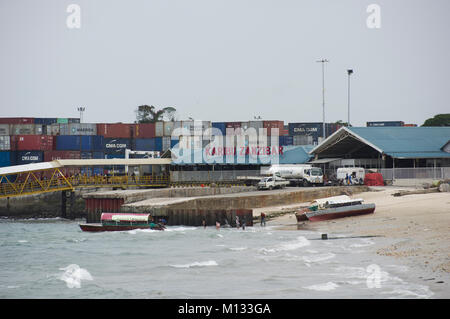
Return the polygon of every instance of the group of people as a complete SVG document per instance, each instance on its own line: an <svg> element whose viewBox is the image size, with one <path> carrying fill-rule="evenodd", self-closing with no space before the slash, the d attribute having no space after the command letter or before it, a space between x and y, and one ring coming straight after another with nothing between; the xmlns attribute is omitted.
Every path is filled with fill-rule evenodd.
<svg viewBox="0 0 450 319"><path fill-rule="evenodd" d="M236 216L235 221L236 228L239 229L242 227L243 230L245 230L246 224L246 220L245 216L240 220L239 216ZM261 227L266 226L266 217L265 213L261 213L260 217L261 221ZM221 226L221 225L220 221L217 220L215 225L217 230L219 230ZM205 229L207 225L205 219L203 219L202 221L202 225ZM225 220L225 225L229 227L231 227L226 219Z"/></svg>

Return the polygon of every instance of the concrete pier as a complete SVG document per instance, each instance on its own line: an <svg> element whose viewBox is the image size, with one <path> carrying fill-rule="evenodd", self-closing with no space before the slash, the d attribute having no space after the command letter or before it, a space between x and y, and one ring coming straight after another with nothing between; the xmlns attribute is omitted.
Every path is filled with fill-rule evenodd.
<svg viewBox="0 0 450 319"><path fill-rule="evenodd" d="M176 188L152 190L128 190L86 194L84 197L86 202L95 201L98 206L92 205L87 208L88 217L87 222L98 222L102 211L107 211L108 202L117 201L124 201L116 211L150 213L154 216L166 217L170 225L201 225L204 218L209 226L219 219L223 223L227 219L229 223L233 225L235 216L245 217L248 225L253 218L252 209L278 205L287 205L310 201L320 198L345 194L349 195L369 190L367 186L357 186L347 187L343 186L327 187L289 188L280 190L264 191L255 191L254 187L237 186L220 188L210 187Z"/></svg>

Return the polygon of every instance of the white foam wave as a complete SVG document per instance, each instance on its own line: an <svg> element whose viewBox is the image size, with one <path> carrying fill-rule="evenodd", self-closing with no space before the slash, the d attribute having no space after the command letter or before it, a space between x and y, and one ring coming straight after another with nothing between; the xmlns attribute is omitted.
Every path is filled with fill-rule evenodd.
<svg viewBox="0 0 450 319"><path fill-rule="evenodd" d="M303 236L299 236L296 240L283 243L278 246L271 248L261 248L259 251L263 253L270 253L282 251L287 251L299 249L299 248L310 245L310 241L304 237Z"/></svg>
<svg viewBox="0 0 450 319"><path fill-rule="evenodd" d="M304 256L302 257L305 262L307 263L311 263L320 262L334 258L336 255L332 253L327 253L318 255L310 256Z"/></svg>
<svg viewBox="0 0 450 319"><path fill-rule="evenodd" d="M335 289L339 286L333 282L329 282L321 284L320 284L303 287L306 289L314 290L319 291L330 291Z"/></svg>
<svg viewBox="0 0 450 319"><path fill-rule="evenodd" d="M65 282L68 288L81 288L81 281L84 280L93 280L93 279L90 273L85 269L81 268L77 265L76 264L72 264L64 268L59 268L65 272L60 276L61 280Z"/></svg>
<svg viewBox="0 0 450 319"><path fill-rule="evenodd" d="M178 264L173 265L169 265L172 267L179 268L184 268L201 267L214 266L218 266L217 262L213 260L208 260L210 261L195 262L187 264L182 264L176 265Z"/></svg>
<svg viewBox="0 0 450 319"><path fill-rule="evenodd" d="M18 243L28 243L28 241L26 240L18 240Z"/></svg>
<svg viewBox="0 0 450 319"><path fill-rule="evenodd" d="M349 246L352 248L364 247L376 244L370 239L361 239L361 243L355 243Z"/></svg>
<svg viewBox="0 0 450 319"><path fill-rule="evenodd" d="M246 247L231 247L228 249L235 251L240 251L245 250L248 248Z"/></svg>

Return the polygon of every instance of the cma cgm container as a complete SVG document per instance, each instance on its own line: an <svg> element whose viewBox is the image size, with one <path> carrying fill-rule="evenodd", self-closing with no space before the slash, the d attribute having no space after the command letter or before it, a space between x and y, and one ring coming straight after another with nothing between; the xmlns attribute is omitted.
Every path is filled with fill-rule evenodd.
<svg viewBox="0 0 450 319"><path fill-rule="evenodd" d="M366 122L367 127L378 127L395 126L404 126L404 122L402 121L376 121L372 122Z"/></svg>
<svg viewBox="0 0 450 319"><path fill-rule="evenodd" d="M97 135L97 124L81 123L70 123L69 121L69 124L61 124L59 125L60 135Z"/></svg>
<svg viewBox="0 0 450 319"><path fill-rule="evenodd" d="M97 135L100 135L106 138L131 138L132 136L130 124L116 123L112 123L114 124L97 124Z"/></svg>
<svg viewBox="0 0 450 319"><path fill-rule="evenodd" d="M85 136L65 135L61 135L56 137L56 150L67 150L90 151L102 151L104 147L103 142L103 136Z"/></svg>
<svg viewBox="0 0 450 319"><path fill-rule="evenodd" d="M17 135L12 137L13 145L15 150L23 151L26 150L49 151L55 149L54 140L54 136L48 135Z"/></svg>
<svg viewBox="0 0 450 319"><path fill-rule="evenodd" d="M125 152L125 149L131 149L131 143L130 139L118 138L104 138L103 141L103 150L105 153L110 152L121 151Z"/></svg>
<svg viewBox="0 0 450 319"><path fill-rule="evenodd" d="M278 130L277 134L280 135L284 128L284 121L279 121L275 120L273 121L263 121L263 128L267 128L267 134L269 135L273 135L275 134L275 130L274 130L272 134L272 129L277 129L279 129Z"/></svg>
<svg viewBox="0 0 450 319"><path fill-rule="evenodd" d="M16 165L22 165L26 164L43 162L43 156L44 152L42 151L17 151L16 154Z"/></svg>
<svg viewBox="0 0 450 319"><path fill-rule="evenodd" d="M0 150L3 151L7 151L11 150L11 147L10 136L0 136Z"/></svg>
<svg viewBox="0 0 450 319"><path fill-rule="evenodd" d="M34 124L34 118L24 118L16 117L12 117L10 118L0 118L0 124Z"/></svg>
<svg viewBox="0 0 450 319"><path fill-rule="evenodd" d="M79 159L81 158L80 153L80 151L59 151L55 150L57 151L45 151L44 154L44 161L46 162L55 160L66 159Z"/></svg>

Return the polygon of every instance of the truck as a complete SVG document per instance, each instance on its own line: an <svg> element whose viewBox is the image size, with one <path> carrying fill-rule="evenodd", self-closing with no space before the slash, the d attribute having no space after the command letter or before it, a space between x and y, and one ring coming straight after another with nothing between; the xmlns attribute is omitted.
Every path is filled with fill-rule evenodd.
<svg viewBox="0 0 450 319"><path fill-rule="evenodd" d="M294 164L292 165L272 165L266 170L261 172L266 175L272 175L278 173L280 177L290 182L291 185L300 186L323 185L323 173L321 168L314 167L310 164Z"/></svg>
<svg viewBox="0 0 450 319"><path fill-rule="evenodd" d="M262 178L257 185L257 190L267 189L271 190L277 188L283 188L289 184L289 181L285 180L285 179L280 177L280 174L274 174L271 176Z"/></svg>
<svg viewBox="0 0 450 319"><path fill-rule="evenodd" d="M342 167L337 169L337 172L336 177L340 185L363 185L364 183L365 172L364 168L360 167ZM346 180L346 176L351 177L347 179Z"/></svg>

